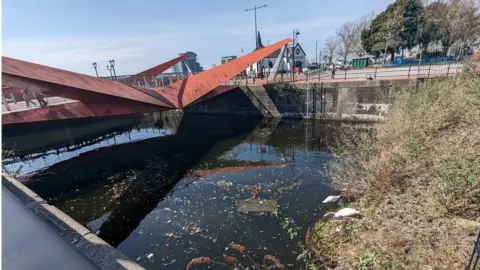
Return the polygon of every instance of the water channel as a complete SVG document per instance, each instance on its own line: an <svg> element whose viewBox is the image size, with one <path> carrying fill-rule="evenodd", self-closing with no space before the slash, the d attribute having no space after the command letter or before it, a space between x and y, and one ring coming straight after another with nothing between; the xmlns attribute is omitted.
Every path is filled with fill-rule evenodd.
<svg viewBox="0 0 480 270"><path fill-rule="evenodd" d="M324 167L332 157L327 147L343 128L352 128L352 123L231 117L161 114L154 114L93 121L75 125L65 124L4 131L4 149L10 149L9 157L4 155L3 167L38 194L147 269L184 269L192 258L206 256L223 263L223 255L236 256L243 266L252 269L253 263L228 246L233 243L244 245L254 261L262 264L264 255L274 255L288 268L297 269L303 264L296 259L301 249L298 243L303 243L306 230L320 218L324 211L320 202L332 192ZM287 217L294 221L288 226L297 228L298 232L293 238L281 224ZM214 269L230 269L224 266L215 265Z"/></svg>

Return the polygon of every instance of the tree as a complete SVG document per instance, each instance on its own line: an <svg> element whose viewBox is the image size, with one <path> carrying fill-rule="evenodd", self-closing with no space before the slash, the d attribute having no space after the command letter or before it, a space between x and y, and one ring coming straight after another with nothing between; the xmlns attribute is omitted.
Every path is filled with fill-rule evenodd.
<svg viewBox="0 0 480 270"><path fill-rule="evenodd" d="M363 47L362 40L361 36L363 31L369 28L372 21L375 17L375 12L372 11L371 13L365 15L358 19L356 25L357 25L357 29L355 31L355 43L353 47L353 51L357 56L361 57L365 55L367 50Z"/></svg>
<svg viewBox="0 0 480 270"><path fill-rule="evenodd" d="M354 48L356 40L358 27L356 22L347 22L338 29L337 29L336 33L339 39L340 43L340 47L338 50L338 54L342 57L343 57L344 62L346 62L347 58L352 52Z"/></svg>
<svg viewBox="0 0 480 270"><path fill-rule="evenodd" d="M449 7L449 12L457 15L457 20L453 20L454 24L452 28L460 32L458 37L458 41L462 47L471 47L478 39L480 32L480 23L479 6L479 2L474 0L451 0Z"/></svg>
<svg viewBox="0 0 480 270"><path fill-rule="evenodd" d="M410 49L417 45L418 37L417 39L418 32L418 28L420 24L420 20L423 12L423 3L419 0L403 0L403 3L401 3L401 8L403 12L403 28L400 34L406 48Z"/></svg>
<svg viewBox="0 0 480 270"><path fill-rule="evenodd" d="M441 37L440 30L442 22L445 18L444 16L442 19L442 14L444 14L446 9L446 4L441 2L433 2L425 7L419 19L419 24L418 28L417 41L418 44L422 50L426 49L431 42L440 41Z"/></svg>
<svg viewBox="0 0 480 270"><path fill-rule="evenodd" d="M390 53L393 60L395 52L405 48L410 49L416 45L417 39L418 22L423 8L422 2L419 0L398 0L388 6L387 9L374 18L369 28L364 30L361 35L362 44L368 53L378 55L381 53Z"/></svg>
<svg viewBox="0 0 480 270"><path fill-rule="evenodd" d="M382 53L392 53L392 59L394 54L403 44L399 34L401 30L401 16L404 15L399 13L398 1L389 5L386 10L381 13L374 18L369 28L364 30L361 35L362 43L363 46L368 53L378 56Z"/></svg>
<svg viewBox="0 0 480 270"><path fill-rule="evenodd" d="M324 50L325 52L328 56L329 63L331 63L334 55L337 51L338 47L340 43L338 39L334 36L331 36L327 38L325 42L325 46Z"/></svg>
<svg viewBox="0 0 480 270"><path fill-rule="evenodd" d="M437 29L438 40L441 41L445 54L456 43L460 43L460 45L468 47L474 44L478 38L480 29L480 21L478 1L474 0L450 0L446 2L434 3L430 4L427 8L431 8L432 12L436 19L435 21Z"/></svg>

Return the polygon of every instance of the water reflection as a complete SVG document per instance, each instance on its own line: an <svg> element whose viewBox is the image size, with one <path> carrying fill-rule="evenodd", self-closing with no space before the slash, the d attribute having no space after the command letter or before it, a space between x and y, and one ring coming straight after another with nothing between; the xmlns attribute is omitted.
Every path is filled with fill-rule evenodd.
<svg viewBox="0 0 480 270"><path fill-rule="evenodd" d="M98 123L68 128L70 133L48 144L33 143L40 135L17 135L9 139L20 150L16 156L4 161L12 170L22 168L19 173L26 176L22 181L49 202L55 205L143 266L150 269L183 269L190 259L206 255L221 262L222 255L236 254L227 248L231 242L244 244L260 262L265 254L277 256L285 264L297 267L296 254L305 229L316 221L321 213L320 201L331 192L322 169L331 157L326 146L336 138L335 134L345 123L330 123L271 119L229 118L214 116L179 115L172 117L146 115L137 119L129 118L111 125L108 131L98 131L106 125ZM292 217L301 230L297 239L290 239L280 224L282 217ZM47 134L64 134L66 129L59 130L54 128ZM270 212L275 208L282 214L279 219ZM154 259L146 258L149 253L154 253ZM273 209L263 204L276 204Z"/></svg>

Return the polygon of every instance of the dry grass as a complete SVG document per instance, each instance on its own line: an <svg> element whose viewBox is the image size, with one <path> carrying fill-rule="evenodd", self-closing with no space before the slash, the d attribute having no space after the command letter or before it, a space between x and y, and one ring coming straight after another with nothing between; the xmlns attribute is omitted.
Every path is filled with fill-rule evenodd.
<svg viewBox="0 0 480 270"><path fill-rule="evenodd" d="M476 71L478 63L473 63L455 78L431 80L408 87L396 97L396 101L386 120L370 135L343 134L342 145L335 146L336 160L329 166L334 185L354 201L349 206L360 209L368 219L351 221L322 221L317 224L312 244L321 255L336 262L340 268L367 269L462 269L465 265L472 248L475 234L480 230L480 77Z"/></svg>

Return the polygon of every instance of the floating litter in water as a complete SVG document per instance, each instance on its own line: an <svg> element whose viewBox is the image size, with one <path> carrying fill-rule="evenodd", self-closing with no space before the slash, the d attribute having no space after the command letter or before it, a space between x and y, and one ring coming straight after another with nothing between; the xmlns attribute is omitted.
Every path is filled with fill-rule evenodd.
<svg viewBox="0 0 480 270"><path fill-rule="evenodd" d="M258 212L271 212L277 209L277 202L274 200L264 200L254 199L251 199L247 200L241 200L238 202L238 206L237 210L245 212L249 211Z"/></svg>

